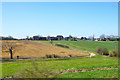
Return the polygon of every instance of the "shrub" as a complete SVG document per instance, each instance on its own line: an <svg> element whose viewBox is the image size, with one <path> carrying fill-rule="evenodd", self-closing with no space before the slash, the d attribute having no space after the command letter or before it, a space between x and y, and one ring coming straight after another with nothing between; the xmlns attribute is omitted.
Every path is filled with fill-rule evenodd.
<svg viewBox="0 0 120 80"><path fill-rule="evenodd" d="M47 57L45 58L59 58L61 57L55 54L50 54L45 56Z"/></svg>
<svg viewBox="0 0 120 80"><path fill-rule="evenodd" d="M69 46L64 45L60 44L56 44L54 45L66 48L69 48Z"/></svg>
<svg viewBox="0 0 120 80"><path fill-rule="evenodd" d="M52 55L46 55L46 58L52 58Z"/></svg>
<svg viewBox="0 0 120 80"><path fill-rule="evenodd" d="M108 54L112 57L113 56L118 56L118 49L117 49L110 51L110 54Z"/></svg>
<svg viewBox="0 0 120 80"><path fill-rule="evenodd" d="M70 57L72 57L72 54L67 55Z"/></svg>
<svg viewBox="0 0 120 80"><path fill-rule="evenodd" d="M99 54L104 55L109 55L109 53L107 49L108 48L99 48L95 51Z"/></svg>
<svg viewBox="0 0 120 80"><path fill-rule="evenodd" d="M53 58L59 58L61 57L55 54L53 54Z"/></svg>

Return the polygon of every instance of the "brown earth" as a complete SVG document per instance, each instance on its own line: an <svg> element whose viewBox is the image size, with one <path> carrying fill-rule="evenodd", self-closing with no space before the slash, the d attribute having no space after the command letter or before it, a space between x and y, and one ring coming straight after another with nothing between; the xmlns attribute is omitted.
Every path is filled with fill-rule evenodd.
<svg viewBox="0 0 120 80"><path fill-rule="evenodd" d="M10 41L10 40L7 42L15 42L16 45L18 45L18 47L16 47L15 51L12 53L14 53L13 57L16 58L16 56L19 56L21 58L26 58L41 57L45 57L46 54L55 54L59 56L68 56L70 54L77 56L86 55L88 55L88 53L85 53L72 50L67 49L54 46L50 44L43 43L38 41L21 41L15 40L17 41L14 40ZM9 52L7 52L7 49L2 49L2 53L0 53L1 54L3 55L1 56L0 57L5 58L9 58L10 56ZM5 41L3 39L2 44L3 44L7 41Z"/></svg>

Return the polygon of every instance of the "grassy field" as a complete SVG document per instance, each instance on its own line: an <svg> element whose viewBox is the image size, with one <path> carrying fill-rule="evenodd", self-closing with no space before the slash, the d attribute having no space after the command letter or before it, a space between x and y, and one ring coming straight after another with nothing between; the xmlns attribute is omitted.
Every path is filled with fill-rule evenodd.
<svg viewBox="0 0 120 80"><path fill-rule="evenodd" d="M81 72L69 73L61 74L56 77L59 78L117 78L118 76L118 69L111 69L109 70L100 70L85 72Z"/></svg>
<svg viewBox="0 0 120 80"><path fill-rule="evenodd" d="M110 51L111 50L115 50L113 49L118 48L118 41L53 41L53 43L61 44L69 46L71 49L79 50L88 51L95 52L97 48L106 48Z"/></svg>
<svg viewBox="0 0 120 80"><path fill-rule="evenodd" d="M97 56L92 58L86 58L88 57L84 58L75 58L71 59L59 60L43 61L39 61L38 59L38 61L34 61L35 63L39 63L38 64L39 67L43 67L43 70L45 66L51 66L52 70L56 70L58 71L63 70L67 70L72 68L79 69L91 69L96 68L111 67L118 66L117 58L109 57ZM10 64L8 63L4 64L6 63L2 64L2 69L3 71L2 70L3 74L2 77L12 76L16 74L14 73L17 73L23 69L24 68L32 66L32 63L33 61L25 62L25 60L23 64L23 62L15 63L10 63ZM117 75L117 72L114 72L110 74L116 73Z"/></svg>
<svg viewBox="0 0 120 80"><path fill-rule="evenodd" d="M66 59L59 60L53 59L42 60L40 59L33 60L29 60L9 62L4 62L2 65L2 73L3 71L2 77L8 77L13 76L22 71L26 68L28 69L33 66L34 66L33 63L36 63L37 65L37 67L41 68L46 71L47 67L50 67L52 71L58 72L61 71L67 71L69 68L69 70L73 68L77 70L82 69L93 69L97 68L112 67L118 66L118 59L114 57L110 57L99 55L97 55L91 58L87 57L78 58ZM103 47L107 48L109 50L113 50L114 48L113 44L114 45L116 45L119 43L117 42L100 42L84 41L54 41L52 42L57 43L69 46L71 50L78 51L80 50L85 51L83 50L88 51L95 52L96 48ZM60 74L55 77L60 78L107 78L118 77L118 69L110 69L108 70L99 70L87 72L78 72L70 73ZM40 42L47 43L48 46L50 44L47 42L49 41L42 41ZM65 48L61 48L59 49L63 49ZM69 50L67 49L66 49L64 50ZM30 69L31 70L34 68Z"/></svg>

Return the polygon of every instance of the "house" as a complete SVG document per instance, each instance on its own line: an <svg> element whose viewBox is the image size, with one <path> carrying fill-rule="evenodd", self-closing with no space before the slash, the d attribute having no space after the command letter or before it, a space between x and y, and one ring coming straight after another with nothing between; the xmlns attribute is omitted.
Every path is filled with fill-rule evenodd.
<svg viewBox="0 0 120 80"><path fill-rule="evenodd" d="M39 40L40 37L38 36L33 36L33 40Z"/></svg>
<svg viewBox="0 0 120 80"><path fill-rule="evenodd" d="M63 40L63 36L61 35L57 35L58 40Z"/></svg>
<svg viewBox="0 0 120 80"><path fill-rule="evenodd" d="M106 41L106 38L100 38L100 41Z"/></svg>
<svg viewBox="0 0 120 80"><path fill-rule="evenodd" d="M110 38L106 38L106 41L110 41Z"/></svg>
<svg viewBox="0 0 120 80"><path fill-rule="evenodd" d="M69 39L69 37L65 37L65 40L68 41Z"/></svg>
<svg viewBox="0 0 120 80"><path fill-rule="evenodd" d="M80 41L80 38L76 38L76 41Z"/></svg>
<svg viewBox="0 0 120 80"><path fill-rule="evenodd" d="M46 37L40 37L39 40L47 40Z"/></svg>
<svg viewBox="0 0 120 80"><path fill-rule="evenodd" d="M58 40L58 38L56 37L49 37L49 40Z"/></svg>

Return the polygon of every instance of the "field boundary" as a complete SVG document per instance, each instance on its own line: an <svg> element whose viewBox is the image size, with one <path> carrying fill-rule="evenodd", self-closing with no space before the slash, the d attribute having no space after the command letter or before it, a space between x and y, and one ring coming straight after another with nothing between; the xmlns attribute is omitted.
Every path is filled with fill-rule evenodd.
<svg viewBox="0 0 120 80"><path fill-rule="evenodd" d="M117 67L109 67L99 68L87 69L81 69L77 70L73 68L71 69L69 69L65 71L60 71L60 74L68 73L77 72L86 72L99 70L104 70L113 69L120 68L120 66L115 66Z"/></svg>
<svg viewBox="0 0 120 80"><path fill-rule="evenodd" d="M48 58L44 59L44 58L39 59L35 58L31 59L33 58L29 59L16 59L10 60L12 59L4 60L5 59L1 60L5 62L0 63L1 64L6 64L19 63L23 63L24 60L24 63L31 62L30 60L37 61L46 61L59 60L72 59L76 58L74 59L78 58L88 57L90 56L85 55L83 56L78 56L72 57L60 58ZM22 61L20 62L8 62L10 61ZM26 60L26 61L25 62L25 60Z"/></svg>

